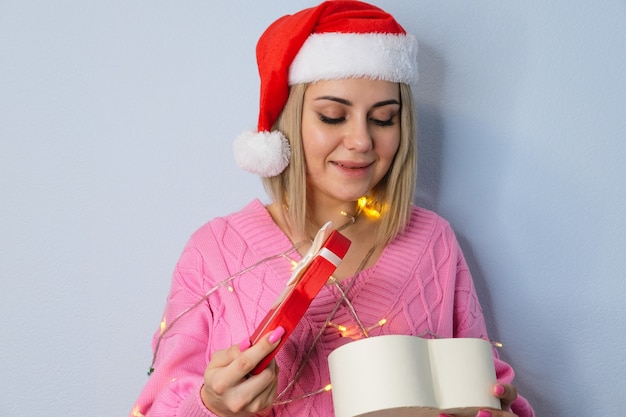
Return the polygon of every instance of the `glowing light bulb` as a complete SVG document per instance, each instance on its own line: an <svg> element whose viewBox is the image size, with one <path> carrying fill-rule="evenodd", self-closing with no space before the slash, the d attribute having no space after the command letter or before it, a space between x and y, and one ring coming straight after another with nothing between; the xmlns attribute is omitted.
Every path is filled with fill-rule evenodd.
<svg viewBox="0 0 626 417"><path fill-rule="evenodd" d="M166 318L165 316L160 324L160 333L163 334L166 328Z"/></svg>
<svg viewBox="0 0 626 417"><path fill-rule="evenodd" d="M378 210L374 208L373 202L365 196L359 199L357 204L358 204L360 210L367 216L371 218L376 219L380 218L381 214Z"/></svg>
<svg viewBox="0 0 626 417"><path fill-rule="evenodd" d="M133 408L132 415L134 417L146 417L139 411L139 407L137 406Z"/></svg>
<svg viewBox="0 0 626 417"><path fill-rule="evenodd" d="M378 322L379 326L384 326L382 325L386 324L387 320L384 318L382 319Z"/></svg>
<svg viewBox="0 0 626 417"><path fill-rule="evenodd" d="M332 384L330 384L326 385L323 389L323 391L327 391L325 392L331 391L332 387Z"/></svg>
<svg viewBox="0 0 626 417"><path fill-rule="evenodd" d="M338 325L334 323L330 322L329 322L327 326L332 327L333 327L339 331L339 332L343 333L347 331L347 329L346 327L342 325Z"/></svg>

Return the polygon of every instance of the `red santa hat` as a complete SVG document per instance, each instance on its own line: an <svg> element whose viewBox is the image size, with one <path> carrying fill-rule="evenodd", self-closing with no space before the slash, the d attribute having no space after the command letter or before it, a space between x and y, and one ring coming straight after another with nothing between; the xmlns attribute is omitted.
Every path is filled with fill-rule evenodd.
<svg viewBox="0 0 626 417"><path fill-rule="evenodd" d="M287 140L280 131L271 131L287 100L290 85L333 79L355 78L359 77L411 84L417 82L417 43L414 37L406 32L390 14L372 5L356 0L330 0L292 15L284 16L269 26L259 39L256 50L258 67L261 81L259 118L256 132L250 131L242 133L234 142L235 160L241 168L264 177L279 175L290 162L290 148Z"/></svg>

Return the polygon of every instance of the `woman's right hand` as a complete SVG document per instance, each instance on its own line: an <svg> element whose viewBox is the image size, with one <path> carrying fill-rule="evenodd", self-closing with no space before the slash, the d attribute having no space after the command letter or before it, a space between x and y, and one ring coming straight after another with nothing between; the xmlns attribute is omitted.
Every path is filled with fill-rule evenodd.
<svg viewBox="0 0 626 417"><path fill-rule="evenodd" d="M249 342L245 341L240 344L214 353L204 373L204 384L201 390L202 401L209 410L221 417L247 417L260 412L271 407L277 394L278 368L274 359L267 368L257 375L248 376L255 366L273 350L277 347L285 330L280 326L253 346L249 348Z"/></svg>

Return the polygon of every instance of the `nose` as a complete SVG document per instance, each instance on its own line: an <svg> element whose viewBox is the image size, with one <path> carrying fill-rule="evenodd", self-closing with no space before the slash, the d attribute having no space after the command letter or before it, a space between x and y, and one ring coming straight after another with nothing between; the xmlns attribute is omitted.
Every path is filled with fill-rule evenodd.
<svg viewBox="0 0 626 417"><path fill-rule="evenodd" d="M368 124L367 117L363 118L354 119L349 123L347 124L347 128L344 139L344 144L347 149L362 152L366 152L372 149L373 143L370 127Z"/></svg>

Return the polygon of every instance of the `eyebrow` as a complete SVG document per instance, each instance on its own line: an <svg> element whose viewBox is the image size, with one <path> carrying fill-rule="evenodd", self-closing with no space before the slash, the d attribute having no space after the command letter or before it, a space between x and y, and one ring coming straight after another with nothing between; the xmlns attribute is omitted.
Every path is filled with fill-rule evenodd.
<svg viewBox="0 0 626 417"><path fill-rule="evenodd" d="M353 104L351 101L341 98L333 96L320 96L314 100L328 100L337 102L345 105L352 106ZM372 107L381 107L389 105L398 105L402 104L397 100L395 99L387 100L375 103Z"/></svg>

